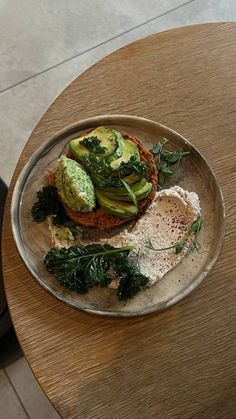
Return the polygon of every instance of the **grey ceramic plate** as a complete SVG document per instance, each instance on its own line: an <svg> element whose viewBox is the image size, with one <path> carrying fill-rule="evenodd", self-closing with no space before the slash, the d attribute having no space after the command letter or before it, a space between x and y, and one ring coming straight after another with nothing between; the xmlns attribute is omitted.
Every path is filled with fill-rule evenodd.
<svg viewBox="0 0 236 419"><path fill-rule="evenodd" d="M201 154L185 139L180 135L167 127L146 119L124 115L105 115L81 121L69 127L58 133L39 149L35 153L28 162L16 182L12 200L11 214L13 233L18 250L25 264L35 279L48 291L60 300L75 307L94 314L117 316L134 316L162 310L168 308L182 299L195 289L207 275L216 261L223 243L225 219L223 197L213 172ZM191 151L190 157L184 159L174 183L190 191L194 191L199 194L204 222L200 237L201 244L204 251L193 253L184 259L176 268L171 271L160 281L152 287L140 293L133 299L124 303L118 301L114 290L94 288L85 295L79 295L64 289L58 284L54 277L47 273L43 264L44 254L52 247L46 225L33 223L31 215L31 209L36 197L36 193L46 181L46 169L61 153L65 152L69 140L76 137L82 132L100 125L107 125L135 136L149 149L159 141L160 137L164 137L170 141L170 145L183 148Z"/></svg>

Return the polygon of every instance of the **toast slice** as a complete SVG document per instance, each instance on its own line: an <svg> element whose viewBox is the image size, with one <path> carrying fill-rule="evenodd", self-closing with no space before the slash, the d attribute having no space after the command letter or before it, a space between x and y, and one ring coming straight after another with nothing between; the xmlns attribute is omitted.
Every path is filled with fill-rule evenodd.
<svg viewBox="0 0 236 419"><path fill-rule="evenodd" d="M76 212L71 209L63 203L63 204L68 216L78 225L89 227L93 227L97 228L101 230L108 230L112 228L116 227L122 224L126 223L132 219L138 218L142 215L152 202L155 196L157 185L157 171L153 156L149 151L147 151L138 139L132 136L122 133L124 139L128 139L138 145L141 161L148 163L149 169L150 182L152 183L152 189L149 195L145 199L141 201L139 208L138 214L132 217L123 219L116 216L100 208L94 210L90 212ZM53 174L50 174L48 180L50 185L55 183L55 178ZM69 151L67 155L70 159L75 159L72 153Z"/></svg>

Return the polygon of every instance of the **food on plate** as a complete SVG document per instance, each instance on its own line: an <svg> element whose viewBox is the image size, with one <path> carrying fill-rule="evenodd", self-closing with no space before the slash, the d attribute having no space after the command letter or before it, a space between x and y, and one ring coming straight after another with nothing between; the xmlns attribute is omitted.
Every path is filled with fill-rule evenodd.
<svg viewBox="0 0 236 419"><path fill-rule="evenodd" d="M166 151L165 147L169 140L163 139L153 147L151 151L154 157L156 163L158 167L158 182L159 188L164 186L167 179L173 177L176 173L181 162L184 156L190 155L190 151L185 151L180 148L173 151L167 150Z"/></svg>
<svg viewBox="0 0 236 419"><path fill-rule="evenodd" d="M188 192L177 185L168 189L164 189L158 192L153 202L147 210L144 216L139 219L135 224L132 231L124 230L109 240L110 245L123 246L130 244L138 251L138 258L140 271L149 278L147 286L151 286L161 279L165 274L176 266L183 258L188 253L196 246L198 248L198 234L202 225L200 203L198 195L194 192ZM132 257L136 257L135 251Z"/></svg>
<svg viewBox="0 0 236 419"><path fill-rule="evenodd" d="M151 203L154 197L157 183L157 171L153 156L137 139L128 135L122 134L115 130L107 127L99 127L83 136L70 141L69 146L70 152L66 155L72 160L76 159L83 167L93 182L97 204L96 208L92 211L85 212L77 210L62 199L62 202L68 215L76 224L91 227L96 227L102 230L107 230L113 228L141 215ZM54 185L56 175L50 174L49 179L49 183Z"/></svg>
<svg viewBox="0 0 236 419"><path fill-rule="evenodd" d="M144 288L148 282L148 278L140 272L139 268L134 265L128 256L133 247L127 246L116 248L107 244L94 244L81 247L71 247L68 249L51 249L46 255L44 263L47 270L55 275L59 283L63 286L81 294L87 293L90 287L97 286L104 288L108 287L111 282L118 277L119 283L117 290L117 295L120 300L126 300L131 298Z"/></svg>
<svg viewBox="0 0 236 419"><path fill-rule="evenodd" d="M33 219L38 222L47 221L52 240L55 247L46 254L44 262L48 272L53 273L62 286L79 293L84 293L94 286L117 288L117 297L122 300L134 297L138 292L153 285L172 269L191 251L199 248L198 238L202 223L200 203L198 195L194 192L189 192L177 185L162 189L168 179L174 178L182 159L190 153L181 149L173 150L166 150L167 141L163 139L150 151L146 150L139 139L110 127L100 126L69 142L67 155L62 155L58 160L56 169L48 174L48 183L37 194L38 201L33 205L32 211Z"/></svg>
<svg viewBox="0 0 236 419"><path fill-rule="evenodd" d="M88 212L93 210L96 204L94 186L92 181L90 177L81 165L77 162L64 156L62 156L58 161L58 168L56 172L55 179L55 185L57 189L58 194L61 200L74 211Z"/></svg>

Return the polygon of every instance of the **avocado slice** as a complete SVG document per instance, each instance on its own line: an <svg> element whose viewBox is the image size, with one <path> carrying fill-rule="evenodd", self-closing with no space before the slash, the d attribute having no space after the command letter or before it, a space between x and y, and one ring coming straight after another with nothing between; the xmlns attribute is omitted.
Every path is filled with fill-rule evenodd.
<svg viewBox="0 0 236 419"><path fill-rule="evenodd" d="M110 213L120 218L129 218L137 214L138 210L138 208L134 205L130 204L126 202L118 201L111 199L107 198L104 194L104 193L105 192L98 188L95 188L95 194L98 202L101 208Z"/></svg>
<svg viewBox="0 0 236 419"><path fill-rule="evenodd" d="M137 173L133 172L129 175L124 177L124 180L131 185L139 181L140 179L140 175Z"/></svg>
<svg viewBox="0 0 236 419"><path fill-rule="evenodd" d="M119 132L111 128L102 126L95 129L82 137L76 138L70 141L69 147L74 156L80 160L86 155L93 151L89 150L86 146L82 144L83 140L93 137L97 138L99 141L99 145L104 148L102 155L107 156L111 156L111 160L119 158L123 154L125 141Z"/></svg>
<svg viewBox="0 0 236 419"><path fill-rule="evenodd" d="M146 198L150 193L152 189L152 183L147 181L146 179L142 179L142 181L138 182L134 185L131 186L131 188L134 193L137 200L140 201ZM108 198L110 199L114 199L114 198L119 201L132 202L132 198L128 193L128 191L124 188L114 188L113 192L106 191L108 190L106 189L103 190L103 194ZM120 189L120 193L117 193L116 189Z"/></svg>
<svg viewBox="0 0 236 419"><path fill-rule="evenodd" d="M130 185L136 183L141 180L140 174L133 172L129 175L124 177L123 179ZM91 173L90 175L95 185L99 186L101 189L105 189L101 178L97 173ZM123 186L121 187L110 187L111 191L115 193L117 192L119 193L120 188L123 192L124 189Z"/></svg>
<svg viewBox="0 0 236 419"><path fill-rule="evenodd" d="M116 195L125 196L129 195L127 190L124 185L121 187L114 187L100 188L104 190L102 191L108 192L116 196ZM138 191L141 188L146 185L147 181L145 178L143 178L138 182L137 182L133 185L131 185L132 190L134 193Z"/></svg>
<svg viewBox="0 0 236 419"><path fill-rule="evenodd" d="M121 164L123 163L127 163L133 155L134 156L135 156L138 161L140 161L140 157L138 148L136 144L129 140L124 140L124 147L122 155L118 158L112 161L111 164L110 164L113 170L118 170Z"/></svg>
<svg viewBox="0 0 236 419"><path fill-rule="evenodd" d="M153 186L151 182L146 181L146 179L142 179L145 181L142 186L133 191L136 197L136 199L140 201L146 198L150 193L152 189L152 185ZM133 186L132 189L134 189Z"/></svg>

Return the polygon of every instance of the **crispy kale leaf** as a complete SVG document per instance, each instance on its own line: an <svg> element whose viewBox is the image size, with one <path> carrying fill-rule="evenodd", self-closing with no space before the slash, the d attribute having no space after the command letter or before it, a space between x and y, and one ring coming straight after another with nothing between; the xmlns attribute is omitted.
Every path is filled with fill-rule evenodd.
<svg viewBox="0 0 236 419"><path fill-rule="evenodd" d="M131 298L135 296L139 292L146 287L149 280L149 278L142 274L137 266L133 265L131 261L127 258L123 258L123 262L120 257L120 266L119 271L120 279L118 288L117 293L119 300L126 300Z"/></svg>
<svg viewBox="0 0 236 419"><path fill-rule="evenodd" d="M102 157L98 155L91 153L90 154L83 157L83 165L89 173L94 181L94 183L98 183L96 182L96 178L99 183L104 183L104 186L121 186L121 182L119 178L115 175L110 165L110 162L109 157Z"/></svg>
<svg viewBox="0 0 236 419"><path fill-rule="evenodd" d="M133 247L129 246L117 248L107 244L93 244L82 247L73 246L67 249L51 249L46 255L44 261L47 271L54 274L61 285L78 293L87 293L88 289L94 286L107 287L113 279L114 272L120 279L120 284L117 291L117 295L120 300L125 300L131 298L144 288L147 284L149 279L141 273L138 267L133 265L128 256Z"/></svg>
<svg viewBox="0 0 236 419"><path fill-rule="evenodd" d="M100 145L101 141L95 136L90 136L92 137L87 137L82 140L81 143L83 145L90 151L95 154L103 154L107 148Z"/></svg>
<svg viewBox="0 0 236 419"><path fill-rule="evenodd" d="M64 208L58 199L57 192L57 187L49 185L42 188L42 190L37 192L37 196L38 200L34 204L31 211L34 221L38 222L42 222L46 220L47 216L54 215L59 222L63 221L66 215Z"/></svg>
<svg viewBox="0 0 236 419"><path fill-rule="evenodd" d="M37 196L38 200L34 204L31 210L32 216L34 221L39 223L45 221L48 216L52 216L52 221L55 226L60 227L68 227L70 230L74 238L76 237L78 233L76 229L76 225L68 216L61 202L59 201L56 187L51 185L42 188L42 190L37 192Z"/></svg>
<svg viewBox="0 0 236 419"><path fill-rule="evenodd" d="M139 175L140 175L141 178L144 178L149 179L148 169L148 165L137 160L136 156L131 156L130 160L127 162L125 162L121 163L119 170L119 176L122 177L123 177L132 172L134 172Z"/></svg>
<svg viewBox="0 0 236 419"><path fill-rule="evenodd" d="M92 153L83 157L83 164L86 169L90 174L93 182L103 188L110 187L120 187L124 186L122 179L133 172L137 173L140 177L148 179L149 178L148 171L148 166L144 163L139 162L135 156L131 156L130 161L121 163L121 164L118 170L114 171L111 166L109 157L102 157L96 154L92 154Z"/></svg>

